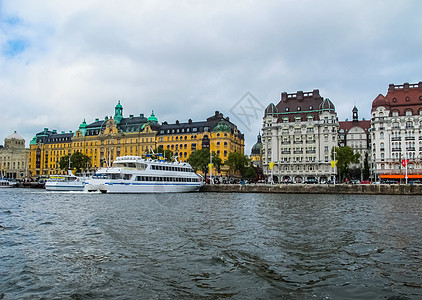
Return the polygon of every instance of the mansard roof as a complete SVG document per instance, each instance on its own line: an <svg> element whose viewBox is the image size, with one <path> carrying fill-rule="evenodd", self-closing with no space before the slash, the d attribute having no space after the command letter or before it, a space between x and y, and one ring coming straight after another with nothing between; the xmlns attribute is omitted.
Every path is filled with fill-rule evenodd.
<svg viewBox="0 0 422 300"><path fill-rule="evenodd" d="M405 111L409 109L413 110L413 114L418 113L418 111L422 109L422 81L416 84L412 84L406 83L399 85L390 84L388 91L385 97L381 94L376 97L372 104L372 112L378 107L383 106L387 108L392 111L398 111L400 115L405 115Z"/></svg>
<svg viewBox="0 0 422 300"><path fill-rule="evenodd" d="M307 92L299 91L295 93L289 94L284 91L281 95L281 101L277 104L276 108L277 110L278 122L282 122L284 118L288 117L290 122L293 122L295 117L300 117L304 119L310 116L315 120L319 120L320 107L324 100L320 95L319 89L316 89L311 92ZM334 110L334 106L330 100L327 106L330 110Z"/></svg>

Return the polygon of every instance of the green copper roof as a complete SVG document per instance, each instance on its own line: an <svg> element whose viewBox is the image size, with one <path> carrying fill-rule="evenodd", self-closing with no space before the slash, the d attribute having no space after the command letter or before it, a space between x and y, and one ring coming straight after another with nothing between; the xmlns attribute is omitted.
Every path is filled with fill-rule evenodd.
<svg viewBox="0 0 422 300"><path fill-rule="evenodd" d="M158 123L158 120L154 113L153 109L151 115L151 116L147 118L149 119L147 119L149 123Z"/></svg>
<svg viewBox="0 0 422 300"><path fill-rule="evenodd" d="M84 118L84 121L80 124L79 129L82 129L87 127L86 121Z"/></svg>
<svg viewBox="0 0 422 300"><path fill-rule="evenodd" d="M227 125L225 121L222 119L214 128L212 131L215 132L226 132L230 133L231 132L231 128Z"/></svg>
<svg viewBox="0 0 422 300"><path fill-rule="evenodd" d="M32 145L36 145L37 137L36 135L30 142L29 144Z"/></svg>
<svg viewBox="0 0 422 300"><path fill-rule="evenodd" d="M119 100L117 105L115 107L115 112L114 119L117 124L121 123L120 122L123 118L123 108L121 104L120 105L120 100Z"/></svg>

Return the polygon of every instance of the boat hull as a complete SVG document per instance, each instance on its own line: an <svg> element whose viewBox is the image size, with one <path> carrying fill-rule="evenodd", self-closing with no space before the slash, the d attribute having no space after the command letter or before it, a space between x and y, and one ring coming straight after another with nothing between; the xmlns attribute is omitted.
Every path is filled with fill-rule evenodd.
<svg viewBox="0 0 422 300"><path fill-rule="evenodd" d="M86 182L84 190L88 192L116 193L177 193L192 192L199 191L203 183L198 182L190 183L174 183L150 182L140 183L136 182L112 181L91 180Z"/></svg>
<svg viewBox="0 0 422 300"><path fill-rule="evenodd" d="M48 181L45 185L45 189L47 190L56 191L83 191L85 186L84 184L80 182L78 184L74 184L58 183L54 182L48 183Z"/></svg>

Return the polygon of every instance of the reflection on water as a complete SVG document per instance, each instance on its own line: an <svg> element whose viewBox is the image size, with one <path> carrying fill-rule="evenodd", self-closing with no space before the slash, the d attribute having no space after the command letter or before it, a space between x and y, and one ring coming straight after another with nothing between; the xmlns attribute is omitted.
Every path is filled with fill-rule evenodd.
<svg viewBox="0 0 422 300"><path fill-rule="evenodd" d="M200 193L163 195L116 195L48 192L41 190L9 189L0 191L0 299L84 299L88 298L139 299L217 299L222 298L243 299L422 299L422 255L421 242L422 198L413 196L317 195L233 194Z"/></svg>

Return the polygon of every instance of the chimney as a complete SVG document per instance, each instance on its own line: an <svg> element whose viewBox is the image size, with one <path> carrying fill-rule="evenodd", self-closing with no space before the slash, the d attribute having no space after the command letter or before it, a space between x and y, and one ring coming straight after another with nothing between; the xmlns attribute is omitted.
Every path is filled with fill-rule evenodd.
<svg viewBox="0 0 422 300"><path fill-rule="evenodd" d="M394 92L395 87L394 84L389 84L388 92Z"/></svg>
<svg viewBox="0 0 422 300"><path fill-rule="evenodd" d="M178 125L179 124L179 120L176 120L176 124Z"/></svg>
<svg viewBox="0 0 422 300"><path fill-rule="evenodd" d="M303 91L297 91L296 96L297 100L303 100L304 99L304 95Z"/></svg>
<svg viewBox="0 0 422 300"><path fill-rule="evenodd" d="M422 91L422 82L421 80L418 84L418 90L421 91Z"/></svg>
<svg viewBox="0 0 422 300"><path fill-rule="evenodd" d="M313 92L313 98L319 98L320 97L319 90L318 89L314 89Z"/></svg>
<svg viewBox="0 0 422 300"><path fill-rule="evenodd" d="M403 84L404 88L404 91L409 91L409 83L407 82Z"/></svg>
<svg viewBox="0 0 422 300"><path fill-rule="evenodd" d="M192 124L192 119L189 119L188 122L188 124Z"/></svg>
<svg viewBox="0 0 422 300"><path fill-rule="evenodd" d="M287 92L283 92L281 95L281 100L283 101L287 101Z"/></svg>

